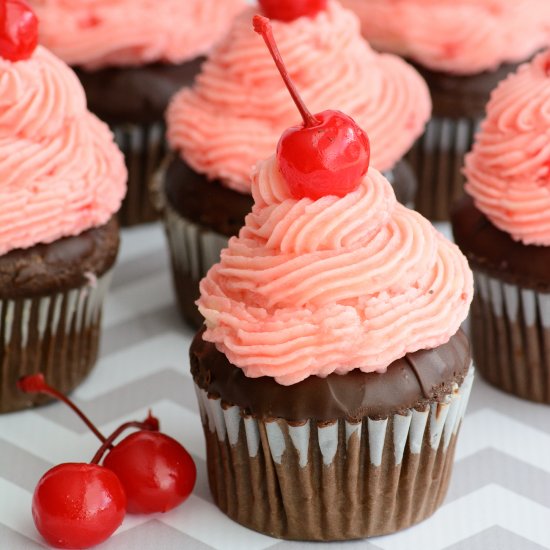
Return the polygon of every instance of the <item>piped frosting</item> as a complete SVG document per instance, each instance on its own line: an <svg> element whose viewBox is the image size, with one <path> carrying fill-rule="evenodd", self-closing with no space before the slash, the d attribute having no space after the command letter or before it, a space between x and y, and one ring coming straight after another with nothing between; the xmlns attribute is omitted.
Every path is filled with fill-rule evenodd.
<svg viewBox="0 0 550 550"><path fill-rule="evenodd" d="M338 2L330 1L327 8L314 18L302 17L290 23L272 21L273 32L292 79L312 112L320 112L326 109L338 109L351 116L370 136L372 143L372 164L380 170L390 170L422 132L431 112L431 102L426 84L412 67L396 56L379 54L373 51L360 35L358 21L353 13L342 8ZM238 191L250 193L250 171L258 159L267 157L273 152L283 130L297 123L299 116L287 91L281 85L280 76L261 38L254 33L250 22L256 9L249 9L237 18L228 36L218 46L204 65L193 89L182 90L172 101L167 114L169 143L193 169Z"/></svg>
<svg viewBox="0 0 550 550"><path fill-rule="evenodd" d="M157 62L180 63L204 54L224 35L234 16L246 6L246 0L45 0L29 0L40 19L41 42L70 65L95 69L107 66L131 66Z"/></svg>
<svg viewBox="0 0 550 550"><path fill-rule="evenodd" d="M105 224L119 208L126 189L127 174L122 154L115 144L109 128L88 111L83 90L76 76L64 63L43 47L38 47L30 59L14 63L0 58L0 255L17 248L27 248L39 243L48 243L65 236L77 235L90 228Z"/></svg>
<svg viewBox="0 0 550 550"><path fill-rule="evenodd" d="M378 49L403 55L433 70L467 75L495 69L503 63L516 63L527 59L538 50L548 45L550 40L550 3L546 0L342 0L343 4L356 12L360 19L365 37Z"/></svg>
<svg viewBox="0 0 550 550"><path fill-rule="evenodd" d="M202 281L199 308L206 320L205 340L211 342L249 377L271 376L282 385L294 384L312 375L324 377L332 373L344 374L356 368L364 372L382 372L395 360L419 349L433 348L448 341L466 317L473 292L472 276L464 256L423 217L399 204L388 181L372 167L357 190L343 197L327 196L317 200L292 198L273 157L260 164L253 178L254 207L238 237L232 237L220 260Z"/></svg>
<svg viewBox="0 0 550 550"><path fill-rule="evenodd" d="M466 191L474 198L475 204L491 221L495 226L526 244L550 246L550 51L537 56L531 63L522 65L517 72L502 82L493 93L487 108L487 115L477 136L471 153L467 154L465 172L467 178Z"/></svg>

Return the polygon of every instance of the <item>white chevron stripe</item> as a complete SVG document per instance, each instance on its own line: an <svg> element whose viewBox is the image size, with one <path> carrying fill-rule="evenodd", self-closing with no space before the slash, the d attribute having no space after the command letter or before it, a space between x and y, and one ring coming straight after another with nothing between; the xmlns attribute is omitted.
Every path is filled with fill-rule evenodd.
<svg viewBox="0 0 550 550"><path fill-rule="evenodd" d="M4 525L36 542L43 542L40 536L35 529L31 514L32 498L32 494L13 484L6 479L0 478L0 522ZM10 550L6 547L5 550Z"/></svg>
<svg viewBox="0 0 550 550"><path fill-rule="evenodd" d="M90 460L98 448L98 441L89 431L79 435L41 416L38 411L27 411L13 415L0 415L0 434L3 439L53 464L73 461L80 462ZM183 443L190 453L204 459L205 455L203 434L199 415L169 401L158 401L150 407L161 422L162 431ZM148 409L141 408L99 427L106 434L110 433L125 421L145 419ZM45 472L33 472L29 475L35 475L37 480Z"/></svg>
<svg viewBox="0 0 550 550"><path fill-rule="evenodd" d="M486 448L493 448L510 455L517 459L550 473L550 435L517 421L513 417L488 409L483 409L466 416L457 445L456 459L460 460Z"/></svg>
<svg viewBox="0 0 550 550"><path fill-rule="evenodd" d="M132 284L117 289L108 294L104 308L104 328L107 329L111 326L133 319L170 304L175 303L169 272L163 272L147 278L138 280Z"/></svg>
<svg viewBox="0 0 550 550"><path fill-rule="evenodd" d="M145 257L153 251L160 249L166 249L166 241L162 224L159 222L125 229L122 233L121 245L118 260L118 264L141 257Z"/></svg>
<svg viewBox="0 0 550 550"><path fill-rule="evenodd" d="M544 547L550 547L550 509L538 504L499 486L489 485L441 508L431 519L412 528L390 536L373 539L373 542L384 550L402 550L406 548L423 548L431 550L440 550L476 534L495 525L501 526L509 531Z"/></svg>
<svg viewBox="0 0 550 550"><path fill-rule="evenodd" d="M140 344L110 355L100 361L92 372L82 385L78 387L74 394L78 399L90 400L141 378L152 375L161 368L173 367L179 374L190 377L188 354L189 347L191 340L174 331L145 341Z"/></svg>
<svg viewBox="0 0 550 550"><path fill-rule="evenodd" d="M213 547L225 550L264 550L274 545L278 541L274 539L245 528L234 522L226 516L212 503L193 495L179 508L164 516L156 516L160 521Z"/></svg>

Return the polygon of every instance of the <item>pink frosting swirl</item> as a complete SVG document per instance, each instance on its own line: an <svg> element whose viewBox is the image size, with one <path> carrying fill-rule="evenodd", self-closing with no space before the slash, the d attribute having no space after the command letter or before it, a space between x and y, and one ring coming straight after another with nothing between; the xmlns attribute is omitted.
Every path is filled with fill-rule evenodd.
<svg viewBox="0 0 550 550"><path fill-rule="evenodd" d="M273 157L260 165L253 179L254 207L238 237L232 238L219 263L212 268L201 283L201 297L197 304L206 320L205 340L210 341L249 377L271 376L284 386L296 383L312 375L326 376L334 372L343 374L354 369L383 372L392 362L410 352L443 344L455 333L466 316L473 292L472 275L465 259L456 246L439 234L427 220L396 202L390 183L372 167L357 190L343 197L327 196L315 201L293 199Z"/></svg>
<svg viewBox="0 0 550 550"><path fill-rule="evenodd" d="M346 6L356 11L361 21L364 34L374 47L408 57L431 69L458 74L473 74L495 69L504 62L522 62L538 50L548 45L550 38L550 2L546 0L341 0Z"/></svg>
<svg viewBox="0 0 550 550"><path fill-rule="evenodd" d="M466 191L474 198L476 206L500 229L526 244L550 246L550 51L536 57L533 62L521 66L519 70L500 83L493 93L487 108L487 115L477 136L472 152L467 155L465 171L467 178Z"/></svg>
<svg viewBox="0 0 550 550"><path fill-rule="evenodd" d="M422 132L431 112L431 104L427 86L415 70L398 57L376 54L361 37L357 18L337 2L330 1L327 9L314 18L302 17L290 23L273 21L273 31L290 74L311 111L318 112L328 109L338 109L351 116L368 132L372 140L372 164L381 170L391 169ZM272 153L283 130L297 123L299 115L261 38L253 31L251 21L255 9L249 9L237 19L230 33L205 64L194 88L181 91L173 100L168 111L168 137L171 144L194 169L241 192L250 192L250 171L258 159L265 158Z"/></svg>
<svg viewBox="0 0 550 550"><path fill-rule="evenodd" d="M107 126L87 111L84 92L76 76L65 64L44 48L38 47L31 59L14 63L0 58L0 255L16 248L26 248L39 243L48 243L65 236L76 235L92 227L105 224L119 208L126 189L126 170L123 157L113 141L113 137Z"/></svg>
<svg viewBox="0 0 550 550"><path fill-rule="evenodd" d="M155 62L181 63L206 53L224 34L234 16L246 6L246 0L37 0L29 0L40 20L41 42L70 65L76 65L94 69L106 66L121 66L138 65Z"/></svg>

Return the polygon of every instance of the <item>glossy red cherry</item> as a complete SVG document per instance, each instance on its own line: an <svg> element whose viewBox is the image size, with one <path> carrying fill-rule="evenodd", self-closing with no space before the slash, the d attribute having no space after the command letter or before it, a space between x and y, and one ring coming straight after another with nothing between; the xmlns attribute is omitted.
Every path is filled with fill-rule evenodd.
<svg viewBox="0 0 550 550"><path fill-rule="evenodd" d="M259 3L265 16L271 19L288 22L303 16L314 17L321 11L326 9L327 5L327 0L259 0Z"/></svg>
<svg viewBox="0 0 550 550"><path fill-rule="evenodd" d="M117 476L107 468L95 464L75 463L57 465L44 474L35 489L32 504L32 515L38 531L50 545L60 548L87 548L99 544L109 538L122 523L126 510L126 499L123 487Z"/></svg>
<svg viewBox="0 0 550 550"><path fill-rule="evenodd" d="M196 468L192 458L186 450L174 439L161 433L141 431L131 434L115 446L104 459L103 465L115 472L123 484L127 497L127 510L131 513L143 513L166 512L178 506L192 493L196 479Z"/></svg>
<svg viewBox="0 0 550 550"><path fill-rule="evenodd" d="M38 43L38 19L32 10L24 0L0 0L0 47L0 57L12 61L18 61L28 59L32 54L36 48Z"/></svg>
<svg viewBox="0 0 550 550"><path fill-rule="evenodd" d="M279 168L294 197L300 199L305 197L315 200L327 195L344 196L358 187L361 179L368 170L370 158L370 144L366 133L348 116L338 111L329 110L318 114L312 115L304 104L288 74L276 45L269 20L257 14L253 20L255 31L262 35L280 73L303 119L303 124L289 128L282 135L277 147L277 157Z"/></svg>

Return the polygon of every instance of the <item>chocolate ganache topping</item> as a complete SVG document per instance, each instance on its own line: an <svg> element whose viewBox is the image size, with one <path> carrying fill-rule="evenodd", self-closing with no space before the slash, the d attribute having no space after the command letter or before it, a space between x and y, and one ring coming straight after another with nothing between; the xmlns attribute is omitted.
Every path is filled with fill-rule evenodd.
<svg viewBox="0 0 550 550"><path fill-rule="evenodd" d="M364 373L359 370L352 371L345 375L332 374L324 378L313 376L290 386L281 386L272 377L247 378L242 370L231 364L225 355L217 350L214 344L203 341L203 328L195 337L190 350L191 370L195 381L199 387L229 404L237 405L256 418L283 418L290 421L300 421L311 419L322 422L345 418L355 422L366 416L373 418L384 418L414 408L424 408L430 403L441 400L443 396L452 392L454 384L461 384L470 366L471 361L468 340L461 330L446 343L434 349L417 351L393 362L384 373Z"/></svg>

